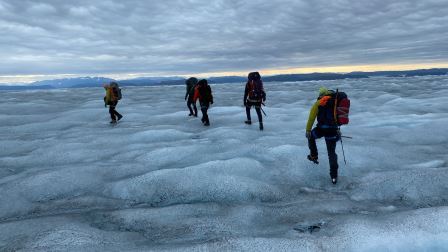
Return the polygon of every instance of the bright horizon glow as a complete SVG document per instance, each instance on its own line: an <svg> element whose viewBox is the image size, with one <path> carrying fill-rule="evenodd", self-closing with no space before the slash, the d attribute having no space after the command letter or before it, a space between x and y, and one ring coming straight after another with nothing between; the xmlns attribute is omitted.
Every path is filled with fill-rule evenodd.
<svg viewBox="0 0 448 252"><path fill-rule="evenodd" d="M197 73L185 74L143 73L102 74L65 74L41 75L37 74L33 75L0 75L0 83L5 84L17 85L24 84L29 84L36 81L60 79L65 78L74 78L90 76L91 77L105 77L119 80L123 80L144 77L171 77L169 76L188 77L193 76L203 78L229 76L246 76L249 71L226 71L222 72L217 72ZM275 69L268 69L250 70L253 71L258 71L263 75L297 74L316 73L346 73L362 71L363 72L386 71L401 71L436 68L448 68L448 63L424 63L420 64L386 64L364 65L333 66L315 67L304 67Z"/></svg>

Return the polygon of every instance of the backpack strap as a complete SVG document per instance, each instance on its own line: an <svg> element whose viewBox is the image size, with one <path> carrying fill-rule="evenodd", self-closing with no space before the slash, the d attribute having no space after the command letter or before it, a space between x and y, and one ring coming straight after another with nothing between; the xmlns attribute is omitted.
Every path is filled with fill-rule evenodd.
<svg viewBox="0 0 448 252"><path fill-rule="evenodd" d="M334 113L334 119L337 126L338 123L337 114L338 98L338 90L337 88L336 92L334 104L333 115Z"/></svg>

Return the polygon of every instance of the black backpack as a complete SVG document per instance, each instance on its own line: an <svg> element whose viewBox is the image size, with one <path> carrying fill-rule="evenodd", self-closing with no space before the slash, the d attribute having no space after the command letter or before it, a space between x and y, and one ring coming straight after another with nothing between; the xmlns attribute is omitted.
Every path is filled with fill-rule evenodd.
<svg viewBox="0 0 448 252"><path fill-rule="evenodd" d="M265 94L264 93L263 82L262 82L260 74L257 72L250 72L248 76L248 82L247 84L249 89L248 96L250 100L257 101L261 101L263 98Z"/></svg>
<svg viewBox="0 0 448 252"><path fill-rule="evenodd" d="M209 85L208 84L207 80L203 79L198 82L197 86L202 102L212 102L213 100L212 94L211 93L211 89Z"/></svg>
<svg viewBox="0 0 448 252"><path fill-rule="evenodd" d="M189 95L192 96L194 95L195 86L197 85L198 81L198 79L194 77L192 77L186 80L186 81L188 92Z"/></svg>

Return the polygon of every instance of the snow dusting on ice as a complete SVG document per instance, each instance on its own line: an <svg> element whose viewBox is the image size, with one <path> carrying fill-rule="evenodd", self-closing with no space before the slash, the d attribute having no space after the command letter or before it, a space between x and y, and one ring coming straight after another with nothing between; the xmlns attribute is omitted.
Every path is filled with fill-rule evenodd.
<svg viewBox="0 0 448 252"><path fill-rule="evenodd" d="M143 250L242 251L448 251L448 98L448 76L435 77L385 78L287 83L265 83L267 95L265 131L259 132L254 110L252 126L244 125L245 112L242 106L244 84L211 85L216 101L209 111L211 127L204 127L198 118L188 117L183 86L123 87L123 99L116 109L125 116L117 126L111 126L107 109L103 105L103 88L97 88L38 91L1 92L0 110L0 251L138 251ZM305 130L308 113L320 86L346 91L351 100L350 124L342 129L343 134L354 139L343 139L347 165L344 164L340 142L337 147L340 168L338 185L331 185L324 140L318 141L320 164L315 166L305 158L308 152Z"/></svg>

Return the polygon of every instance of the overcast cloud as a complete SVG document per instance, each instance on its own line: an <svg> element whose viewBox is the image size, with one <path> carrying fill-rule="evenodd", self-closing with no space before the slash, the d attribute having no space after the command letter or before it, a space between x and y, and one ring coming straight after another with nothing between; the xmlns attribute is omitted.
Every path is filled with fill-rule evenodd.
<svg viewBox="0 0 448 252"><path fill-rule="evenodd" d="M0 59L0 75L53 74L87 74L148 73L154 75L167 75L260 69L368 64L391 64L437 62L448 62L448 1L444 0L330 0L183 0L143 1L82 0L72 1L48 0L0 0Z"/></svg>

